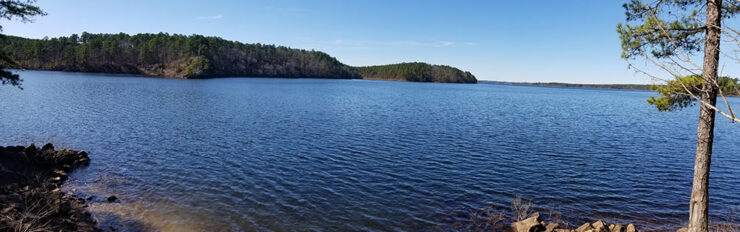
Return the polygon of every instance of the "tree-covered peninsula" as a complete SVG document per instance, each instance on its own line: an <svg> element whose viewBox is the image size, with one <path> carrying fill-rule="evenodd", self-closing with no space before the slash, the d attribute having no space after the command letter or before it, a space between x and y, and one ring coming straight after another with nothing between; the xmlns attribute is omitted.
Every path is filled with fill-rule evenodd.
<svg viewBox="0 0 740 232"><path fill-rule="evenodd" d="M67 37L32 39L10 36L0 36L0 48L9 53L24 69L87 72L120 73L177 78L249 77L320 78L355 79L360 78L390 80L432 82L476 83L475 77L471 74L452 67L419 63L406 63L382 66L354 67L343 64L328 54L319 51L296 49L280 46L259 44L250 44L199 35L186 35L162 33L129 35L124 33L114 34L93 34L85 32L80 35L74 34Z"/></svg>
<svg viewBox="0 0 740 232"><path fill-rule="evenodd" d="M402 80L416 82L434 82L457 83L476 83L477 79L469 72L465 72L453 67L441 65L432 65L424 63L414 62L416 63L405 63L385 65L358 67L356 68L359 74L365 79L392 80Z"/></svg>

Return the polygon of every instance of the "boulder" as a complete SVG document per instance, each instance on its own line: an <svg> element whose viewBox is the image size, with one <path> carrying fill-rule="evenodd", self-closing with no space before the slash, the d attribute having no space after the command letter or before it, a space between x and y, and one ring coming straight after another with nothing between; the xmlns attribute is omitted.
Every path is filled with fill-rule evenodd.
<svg viewBox="0 0 740 232"><path fill-rule="evenodd" d="M539 213L534 213L532 216L524 220L513 223L512 223L511 227L511 231L516 232L540 232L545 231L546 227L541 224L540 225Z"/></svg>
<svg viewBox="0 0 740 232"><path fill-rule="evenodd" d="M24 153L28 156L34 155L38 152L38 148L34 145L36 144L32 144L30 145L24 149Z"/></svg>
<svg viewBox="0 0 740 232"><path fill-rule="evenodd" d="M559 225L558 223L551 223L553 222L549 223L545 228L545 231L548 232L554 232L555 230Z"/></svg>
<svg viewBox="0 0 740 232"><path fill-rule="evenodd" d="M592 228L593 226L593 231L596 232L608 232L607 227L603 222L602 220L599 220L591 224Z"/></svg>
<svg viewBox="0 0 740 232"><path fill-rule="evenodd" d="M589 230L593 230L593 228L591 224L590 223L586 223L581 226L575 229L576 232L584 232Z"/></svg>
<svg viewBox="0 0 740 232"><path fill-rule="evenodd" d="M57 169L53 171L54 174L61 177L66 177L67 175L68 174L64 171L59 169Z"/></svg>
<svg viewBox="0 0 740 232"><path fill-rule="evenodd" d="M106 201L111 202L113 202L117 200L118 198L116 196L112 195L110 197L109 195L106 199Z"/></svg>
<svg viewBox="0 0 740 232"><path fill-rule="evenodd" d="M684 227L679 229L675 232L688 232L688 228Z"/></svg>
<svg viewBox="0 0 740 232"><path fill-rule="evenodd" d="M628 224L626 228L626 232L637 232L637 231L634 225L632 224Z"/></svg>
<svg viewBox="0 0 740 232"><path fill-rule="evenodd" d="M41 151L52 150L53 152L54 148L53 144L49 143L48 143L42 147Z"/></svg>
<svg viewBox="0 0 740 232"><path fill-rule="evenodd" d="M622 232L623 230L623 226L619 224L613 224L609 226L609 232Z"/></svg>

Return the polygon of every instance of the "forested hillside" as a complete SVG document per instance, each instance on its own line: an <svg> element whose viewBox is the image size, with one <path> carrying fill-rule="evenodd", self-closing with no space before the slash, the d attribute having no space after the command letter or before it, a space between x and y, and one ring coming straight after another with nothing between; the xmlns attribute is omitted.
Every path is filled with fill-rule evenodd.
<svg viewBox="0 0 740 232"><path fill-rule="evenodd" d="M407 63L382 66L360 67L350 67L323 52L288 48L281 46L257 44L247 44L214 37L160 33L156 34L93 34L84 32L80 35L74 34L68 37L29 39L12 36L0 36L0 48L10 53L24 69L90 72L123 73L165 77L188 78L230 77L341 78L348 79L365 77L371 79L435 82L452 82L475 83L475 78L469 73L447 66L432 65L421 63Z"/></svg>
<svg viewBox="0 0 740 232"><path fill-rule="evenodd" d="M416 82L436 82L459 83L476 83L477 81L475 77L469 72L464 72L454 67L439 65L433 65L415 62L416 63L405 63L385 65L374 66L358 67L357 70L361 76L365 79L394 80L400 80Z"/></svg>
<svg viewBox="0 0 740 232"><path fill-rule="evenodd" d="M165 33L128 35L123 33L117 34L96 34L84 33L80 35L39 40L8 36L2 39L5 49L11 53L24 69L34 69L91 72L128 73L156 76L193 78L235 76L290 77L359 78L351 69L323 52L292 49L280 46L255 44L245 44L214 37L176 35L170 35Z"/></svg>

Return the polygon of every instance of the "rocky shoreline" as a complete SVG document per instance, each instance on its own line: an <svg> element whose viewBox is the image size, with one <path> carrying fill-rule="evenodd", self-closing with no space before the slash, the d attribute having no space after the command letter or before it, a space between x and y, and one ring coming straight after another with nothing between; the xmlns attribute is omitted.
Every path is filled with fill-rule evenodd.
<svg viewBox="0 0 740 232"><path fill-rule="evenodd" d="M17 146L0 147L0 190L0 231L100 231L91 215L87 210L85 200L75 196L70 196L61 191L60 187L67 178L67 174L76 167L89 165L90 160L86 152L67 149L55 149L51 143L39 148L32 144L27 147Z"/></svg>
<svg viewBox="0 0 740 232"><path fill-rule="evenodd" d="M610 224L604 223L601 219L592 223L586 223L578 227L579 228L570 229L568 224L558 223L553 222L547 223L541 220L539 213L534 213L528 218L511 224L509 231L516 232L639 232L633 224L631 224L624 226L620 224Z"/></svg>

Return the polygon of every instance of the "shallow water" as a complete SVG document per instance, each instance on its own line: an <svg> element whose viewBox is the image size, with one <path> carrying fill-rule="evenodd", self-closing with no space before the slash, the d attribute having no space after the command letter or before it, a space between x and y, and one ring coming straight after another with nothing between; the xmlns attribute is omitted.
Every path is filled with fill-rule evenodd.
<svg viewBox="0 0 740 232"><path fill-rule="evenodd" d="M686 221L693 165L698 107L674 113L659 113L645 102L651 92L635 91L536 87L479 84L473 85L344 80L235 78L202 80L160 79L114 75L23 71L24 91L6 86L0 88L0 146L44 142L88 151L93 164L74 172L65 189L80 195L102 198L113 193L121 198L120 204L109 204L96 200L92 208L98 218L109 225L136 224L141 228L177 231L284 230L448 230L454 221L465 221L466 213L489 206L506 211L515 195L532 201L538 210L546 211L552 208L563 213L563 219L575 224L600 218L618 222L632 222L650 229L674 230ZM740 126L718 116L711 176L710 211L717 220L740 205ZM731 101L740 106L740 99L732 97Z"/></svg>

